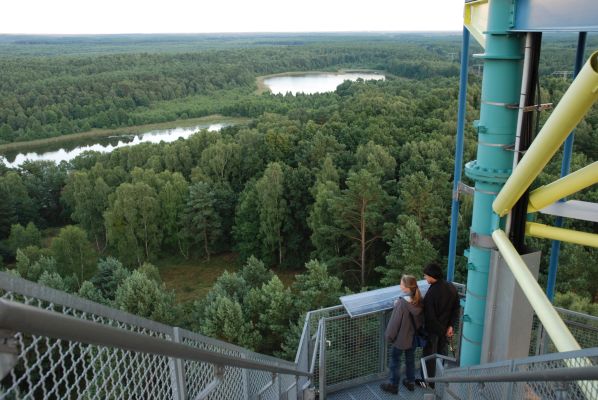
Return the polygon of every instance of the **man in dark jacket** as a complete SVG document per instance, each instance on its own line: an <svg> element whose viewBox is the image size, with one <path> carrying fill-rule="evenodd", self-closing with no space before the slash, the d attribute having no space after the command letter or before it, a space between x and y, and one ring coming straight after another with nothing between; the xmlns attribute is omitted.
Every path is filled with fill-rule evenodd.
<svg viewBox="0 0 598 400"><path fill-rule="evenodd" d="M448 351L448 339L454 335L454 329L457 325L459 318L460 310L459 297L455 286L444 279L441 267L435 263L430 263L424 269L424 277L430 286L423 300L424 306L424 313L425 329L428 335L428 340L426 345L423 350L423 357L433 354L437 354L447 355ZM434 377L436 364L435 360L427 360L426 365L429 378Z"/></svg>

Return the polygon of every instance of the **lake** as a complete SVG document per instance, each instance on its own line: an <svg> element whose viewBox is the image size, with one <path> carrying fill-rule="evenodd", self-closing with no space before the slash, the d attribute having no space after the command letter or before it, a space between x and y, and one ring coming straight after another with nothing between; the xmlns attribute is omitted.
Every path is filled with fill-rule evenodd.
<svg viewBox="0 0 598 400"><path fill-rule="evenodd" d="M205 124L188 127L180 127L169 129L148 131L144 133L133 135L122 135L103 138L93 138L93 144L81 145L80 142L69 145L63 144L58 148L52 149L48 148L34 152L7 154L4 156L0 156L0 160L8 167L15 168L19 166L26 161L36 161L41 160L52 161L59 163L62 161L69 161L86 151L95 151L105 153L111 152L115 149L123 147L136 145L142 143L148 143L173 142L181 138L185 139L202 129L206 129L210 131L218 131L224 127L230 125L225 123L216 123L214 124Z"/></svg>
<svg viewBox="0 0 598 400"><path fill-rule="evenodd" d="M273 94L285 94L289 92L294 95L298 93L310 94L336 91L337 86L347 80L355 81L360 78L364 80L384 80L385 76L381 73L367 72L348 72L346 73L312 73L297 75L276 76L265 78L263 82Z"/></svg>

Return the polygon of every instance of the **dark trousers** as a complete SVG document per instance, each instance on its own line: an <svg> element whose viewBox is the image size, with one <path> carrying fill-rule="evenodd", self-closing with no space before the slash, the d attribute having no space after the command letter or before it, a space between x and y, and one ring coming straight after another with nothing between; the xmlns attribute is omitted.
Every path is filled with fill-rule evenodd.
<svg viewBox="0 0 598 400"><path fill-rule="evenodd" d="M400 359L402 354L406 355L405 356L405 369L406 381L413 383L415 380L415 348L405 350L401 350L393 346L392 347L391 356L390 360L389 371L389 382L393 385L398 385L400 380Z"/></svg>
<svg viewBox="0 0 598 400"><path fill-rule="evenodd" d="M423 350L423 357L437 353L446 356L448 353L448 344L447 339L445 335L440 336L433 334L429 334L427 343ZM436 359L426 360L426 366L428 377L435 377Z"/></svg>

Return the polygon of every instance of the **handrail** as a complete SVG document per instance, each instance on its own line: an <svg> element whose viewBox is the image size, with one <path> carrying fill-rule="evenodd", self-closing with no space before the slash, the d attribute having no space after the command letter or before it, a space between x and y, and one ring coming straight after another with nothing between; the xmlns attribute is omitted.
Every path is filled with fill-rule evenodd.
<svg viewBox="0 0 598 400"><path fill-rule="evenodd" d="M490 375L460 376L440 377L428 378L427 380L431 382L448 383L470 383L503 382L556 381L575 381L598 380L598 366L590 366L592 367L562 368L549 370L533 371L525 371L513 372Z"/></svg>
<svg viewBox="0 0 598 400"><path fill-rule="evenodd" d="M125 330L118 328L80 319L27 305L0 299L0 329L14 331L95 345L114 347L126 350L219 365L265 371L298 376L312 376L309 372L277 365L266 364L237 357L213 352Z"/></svg>
<svg viewBox="0 0 598 400"><path fill-rule="evenodd" d="M75 310L79 313L97 316L141 329L164 335L173 335L173 327L130 313L82 298L75 295L38 284L6 272L0 270L0 289L11 293L33 298L45 302L68 309ZM241 346L223 341L181 328L175 328L180 331L181 337L209 346L232 352L244 354L250 358L274 363L282 361L274 356L257 353ZM291 366L294 362L288 362ZM10 296L5 298L10 300Z"/></svg>
<svg viewBox="0 0 598 400"><path fill-rule="evenodd" d="M598 356L598 348L556 353L511 360L506 360L466 367L461 367L447 370L453 372L448 376L427 377L426 361L434 359L440 363L438 369L443 375L445 370L441 361L455 362L456 359L439 354L432 354L421 359L423 376L426 381L445 383L521 382L532 381L582 381L598 379L598 365L592 365L589 361L589 357L594 358ZM540 363L552 363L559 360L569 365L572 359L580 360L586 365L561 367L550 370L522 370L516 371L516 367L532 364L536 365ZM480 374L485 370L493 370L505 367L509 367L509 372L486 374ZM461 372L472 374L467 376L455 374Z"/></svg>

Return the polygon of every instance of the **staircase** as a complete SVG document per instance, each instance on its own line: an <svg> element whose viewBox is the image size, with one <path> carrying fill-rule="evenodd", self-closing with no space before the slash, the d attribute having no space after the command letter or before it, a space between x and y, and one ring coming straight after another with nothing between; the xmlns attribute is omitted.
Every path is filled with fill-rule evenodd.
<svg viewBox="0 0 598 400"><path fill-rule="evenodd" d="M182 329L161 324L107 307L0 272L0 378L0 399L308 399L383 399L392 397L379 390L379 383L386 379L389 348L382 337L390 313L386 310L351 318L341 305L307 313L295 363L258 353ZM586 382L598 378L598 318L562 309L557 309L574 336L587 349L569 353L539 354L554 349L541 324L535 323L530 352L534 357L466 368L448 368L449 363L439 363L436 390L417 388L415 392L400 391L400 398L508 399L515 398L598 399L595 382ZM459 357L459 340L455 340L453 357Z"/></svg>

